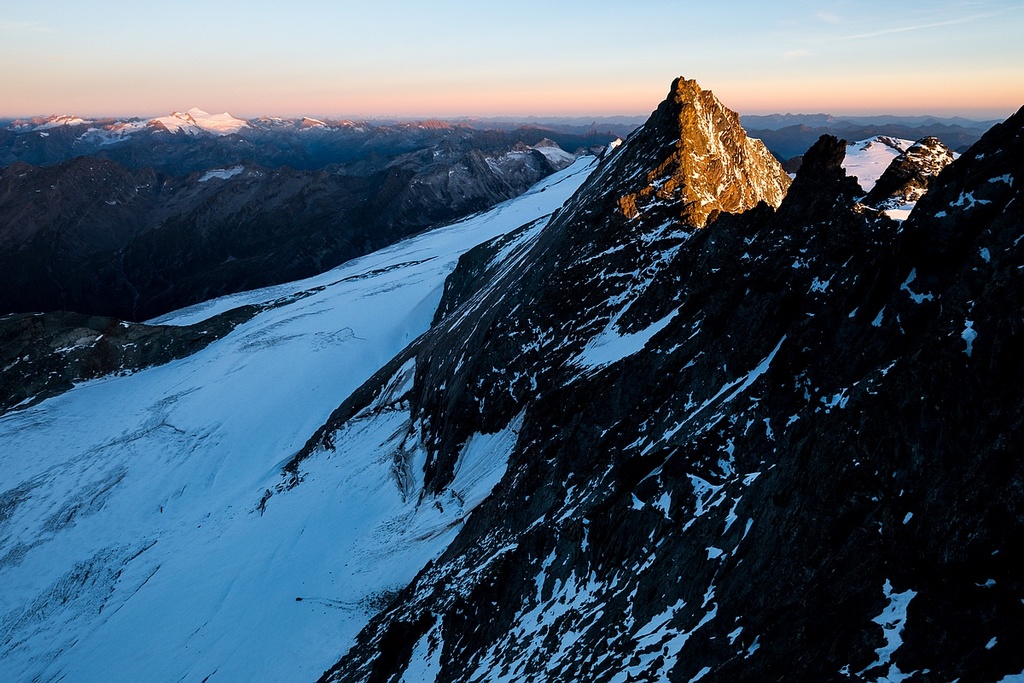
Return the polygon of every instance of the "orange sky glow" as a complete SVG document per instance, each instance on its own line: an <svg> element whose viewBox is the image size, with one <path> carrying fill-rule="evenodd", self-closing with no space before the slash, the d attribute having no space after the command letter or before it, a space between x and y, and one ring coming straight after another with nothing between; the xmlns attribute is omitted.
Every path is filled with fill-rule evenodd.
<svg viewBox="0 0 1024 683"><path fill-rule="evenodd" d="M0 118L64 113L88 116L154 116L194 107L241 116L396 117L645 115L658 104L675 76L694 78L739 113L931 114L1003 119L1024 103L1024 7L1016 0L910 0L896 5L875 0L787 3L784 7L734 0L709 5L667 0L636 0L627 12L619 2L581 2L462 5L395 1L385 11L322 0L298 8L262 0L213 4L182 0L174 13L159 6L113 1L101 11L65 0L0 9Z"/></svg>

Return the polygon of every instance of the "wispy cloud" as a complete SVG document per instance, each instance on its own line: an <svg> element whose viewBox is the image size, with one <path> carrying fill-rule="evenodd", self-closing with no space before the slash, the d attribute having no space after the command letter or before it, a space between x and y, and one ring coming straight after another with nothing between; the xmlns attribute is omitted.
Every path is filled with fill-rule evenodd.
<svg viewBox="0 0 1024 683"><path fill-rule="evenodd" d="M820 11L815 13L814 17L823 22L831 24L838 24L842 22L842 18L838 15L833 13L822 11Z"/></svg>
<svg viewBox="0 0 1024 683"><path fill-rule="evenodd" d="M38 22L13 22L0 19L0 33L30 35L49 34L56 33L56 30Z"/></svg>
<svg viewBox="0 0 1024 683"><path fill-rule="evenodd" d="M889 28L863 33L855 34L841 37L840 39L847 40L851 40L871 38L886 35L916 31L924 30L933 28L965 24L984 19L990 18L997 15L997 13L989 13L968 16L950 20L938 22L933 22Z"/></svg>
<svg viewBox="0 0 1024 683"><path fill-rule="evenodd" d="M810 50L802 49L795 49L793 50L789 50L782 53L782 57L787 60L795 60L808 58L814 55Z"/></svg>

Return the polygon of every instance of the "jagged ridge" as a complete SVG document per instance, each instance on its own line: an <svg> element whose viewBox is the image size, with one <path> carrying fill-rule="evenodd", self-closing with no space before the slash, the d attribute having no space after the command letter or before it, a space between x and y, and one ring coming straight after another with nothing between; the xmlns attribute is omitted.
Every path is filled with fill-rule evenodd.
<svg viewBox="0 0 1024 683"><path fill-rule="evenodd" d="M495 432L521 420L507 475L449 549L375 621L324 680L503 680L872 680L926 671L940 679L994 680L1024 669L1020 557L1010 541L1024 528L1024 473L1010 446L1024 438L1018 386L1024 370L1010 351L1021 331L1013 312L1020 310L1019 271L1021 112L940 176L901 233L886 217L854 207L860 187L843 173L844 142L824 138L809 152L799 176L776 213L765 205L741 215L724 215L701 231L681 222L662 223L662 208L627 219L619 209L623 177L645 179L640 159L625 152L658 144L640 133L598 170L539 239L518 274L496 273L467 296L404 356L416 360L416 381L409 393L427 460L428 486L442 488L457 468L458 446L476 431Z"/></svg>

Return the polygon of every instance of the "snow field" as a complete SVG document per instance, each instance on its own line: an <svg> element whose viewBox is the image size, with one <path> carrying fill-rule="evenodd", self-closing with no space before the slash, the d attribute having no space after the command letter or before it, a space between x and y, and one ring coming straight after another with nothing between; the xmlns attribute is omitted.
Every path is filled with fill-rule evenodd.
<svg viewBox="0 0 1024 683"><path fill-rule="evenodd" d="M915 141L882 136L872 138L848 144L846 156L842 164L848 175L856 177L862 189L867 193L872 189L893 159L913 145Z"/></svg>

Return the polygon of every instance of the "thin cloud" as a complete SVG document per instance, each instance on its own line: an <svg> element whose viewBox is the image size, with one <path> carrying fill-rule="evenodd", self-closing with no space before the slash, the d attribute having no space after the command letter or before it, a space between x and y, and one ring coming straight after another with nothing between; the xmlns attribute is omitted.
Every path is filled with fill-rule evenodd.
<svg viewBox="0 0 1024 683"><path fill-rule="evenodd" d="M884 29L870 32L844 36L839 39L851 40L871 38L886 35L923 30L940 27L960 25L996 16L995 12L987 14L974 15L946 21L929 23Z"/></svg>
<svg viewBox="0 0 1024 683"><path fill-rule="evenodd" d="M815 13L814 17L823 22L831 24L838 24L842 22L842 19L839 15L828 12L820 11Z"/></svg>
<svg viewBox="0 0 1024 683"><path fill-rule="evenodd" d="M813 54L810 50L802 49L795 49L793 50L789 50L782 53L782 57L787 60L795 60L807 58L813 56Z"/></svg>
<svg viewBox="0 0 1024 683"><path fill-rule="evenodd" d="M11 33L27 35L50 34L56 33L56 30L43 24L36 22L13 22L0 19L0 32L5 33Z"/></svg>

